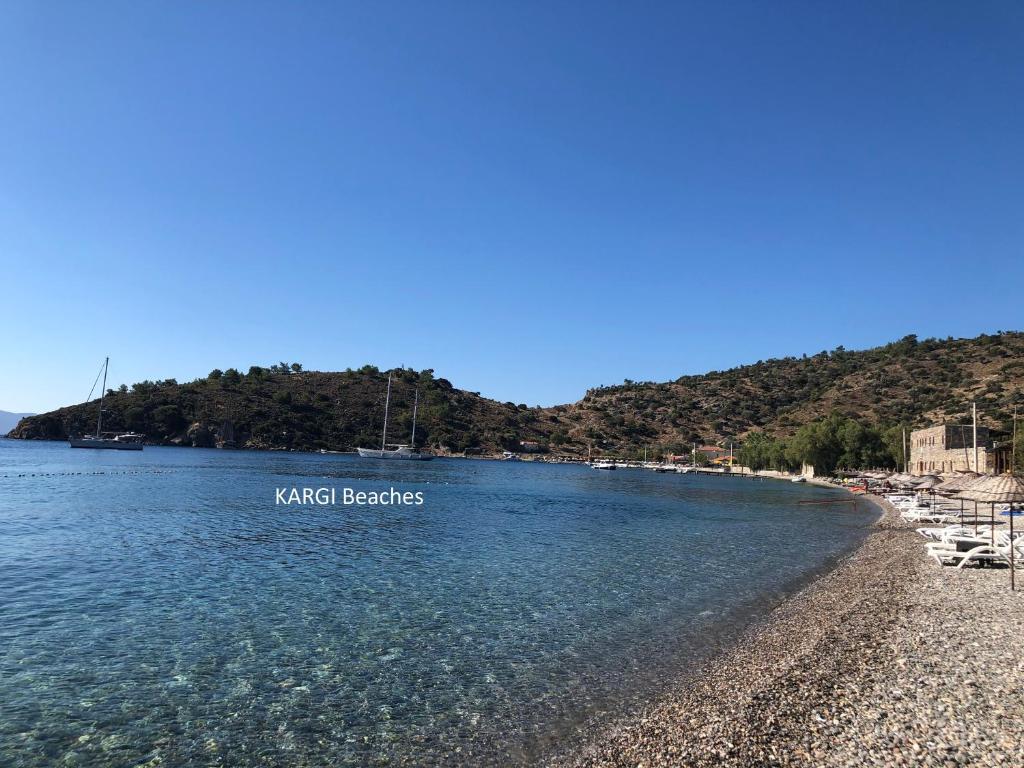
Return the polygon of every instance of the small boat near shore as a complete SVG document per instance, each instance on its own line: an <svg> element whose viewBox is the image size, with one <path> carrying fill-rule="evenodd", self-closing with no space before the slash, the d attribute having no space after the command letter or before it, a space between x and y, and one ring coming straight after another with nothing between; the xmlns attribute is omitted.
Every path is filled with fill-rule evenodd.
<svg viewBox="0 0 1024 768"><path fill-rule="evenodd" d="M410 460L417 460L422 461L431 460L433 456L426 455L413 450L412 446L399 444L386 444L384 448L380 449L357 448L357 452L360 457L366 458L387 459Z"/></svg>
<svg viewBox="0 0 1024 768"><path fill-rule="evenodd" d="M124 450L139 451L143 450L144 444L144 435L132 432L122 433L110 432L104 433L102 428L103 420L103 405L105 397L107 376L109 365L109 356L104 361L101 395L99 404L97 424L95 434L82 436L70 435L68 441L71 448ZM92 390L89 396L91 398Z"/></svg>
<svg viewBox="0 0 1024 768"><path fill-rule="evenodd" d="M113 433L75 437L69 437L69 445L73 448L86 448L142 451L144 447L144 435L130 432L121 434Z"/></svg>
<svg viewBox="0 0 1024 768"><path fill-rule="evenodd" d="M416 422L418 407L418 389L415 394L411 440L411 444L390 444L386 443L392 378L389 374L385 404L384 421L381 449L376 449L357 447L356 451L360 457L389 460L428 461L433 459L432 455L422 453L415 451L415 440Z"/></svg>
<svg viewBox="0 0 1024 768"><path fill-rule="evenodd" d="M617 470L617 465L612 462L603 462L599 461L591 464L590 466L595 469L602 470Z"/></svg>

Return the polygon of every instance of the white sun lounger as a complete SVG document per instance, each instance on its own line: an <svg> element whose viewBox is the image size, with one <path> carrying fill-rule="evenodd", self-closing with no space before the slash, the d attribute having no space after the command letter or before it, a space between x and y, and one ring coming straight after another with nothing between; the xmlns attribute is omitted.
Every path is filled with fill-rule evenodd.
<svg viewBox="0 0 1024 768"><path fill-rule="evenodd" d="M955 551L955 549L938 549L930 553L940 564L944 564L948 561L954 562L959 561L956 567L961 570L969 563L994 562L1003 562L1010 564L1011 560L1010 551L1012 546L1015 550L1013 554L1014 564L1018 567L1024 567L1024 537L1019 537L1011 544L1007 534L1001 533L994 546L990 541L977 546L965 552Z"/></svg>

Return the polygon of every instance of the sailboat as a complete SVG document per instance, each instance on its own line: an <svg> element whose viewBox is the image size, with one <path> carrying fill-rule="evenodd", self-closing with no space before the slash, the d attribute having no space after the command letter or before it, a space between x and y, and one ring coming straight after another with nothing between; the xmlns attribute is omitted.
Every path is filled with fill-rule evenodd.
<svg viewBox="0 0 1024 768"><path fill-rule="evenodd" d="M418 408L418 389L415 393L411 441L409 445L401 444L387 444L387 432L392 378L389 374L385 405L383 435L380 449L376 449L357 447L358 456L366 458L424 461L431 460L433 456L415 451L415 442L416 420Z"/></svg>
<svg viewBox="0 0 1024 768"><path fill-rule="evenodd" d="M103 378L96 431L94 435L89 435L78 437L69 435L69 445L73 448L86 448L124 450L143 450L143 435L130 432L121 434L109 433L106 437L102 431L103 409L103 403L105 398L107 374L109 365L109 357L106 357L103 372Z"/></svg>

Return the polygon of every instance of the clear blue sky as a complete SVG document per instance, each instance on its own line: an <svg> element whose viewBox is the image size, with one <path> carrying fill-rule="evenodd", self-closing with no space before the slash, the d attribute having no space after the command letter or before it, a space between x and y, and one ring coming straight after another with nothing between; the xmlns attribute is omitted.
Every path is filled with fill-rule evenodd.
<svg viewBox="0 0 1024 768"><path fill-rule="evenodd" d="M824 3L499 3L9 2L0 5L0 367L0 409L33 412L83 400L104 354L112 356L111 385L287 360L327 371L362 365L430 367L456 384L498 399L539 404L573 401L592 385L673 377L775 356L877 345L908 334L962 336L1024 326L1024 5L1018 2Z"/></svg>

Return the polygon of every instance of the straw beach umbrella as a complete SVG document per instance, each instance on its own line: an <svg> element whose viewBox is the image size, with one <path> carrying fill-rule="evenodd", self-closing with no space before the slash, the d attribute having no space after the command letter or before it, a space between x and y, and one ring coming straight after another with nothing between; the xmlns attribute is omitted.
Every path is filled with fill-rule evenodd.
<svg viewBox="0 0 1024 768"><path fill-rule="evenodd" d="M1010 505L1009 515L1010 525L1010 567L1011 589L1015 589L1015 573L1014 520L1015 514L1012 506L1024 502L1024 479L1015 475L1008 474L996 476L983 476L972 483L962 494L967 498L984 503L990 503L993 527L995 522L994 506L998 503L1005 503Z"/></svg>
<svg viewBox="0 0 1024 768"><path fill-rule="evenodd" d="M973 487L991 476L978 474L963 481L957 494L958 498L969 500L974 502L974 518L975 532L977 529L979 516L978 507L979 499L971 494ZM993 529L991 535L992 543L994 546L994 514L991 519L993 525Z"/></svg>
<svg viewBox="0 0 1024 768"><path fill-rule="evenodd" d="M914 485L918 491L930 491L933 504L935 499L935 489L943 483L942 479L934 475L926 475L915 480Z"/></svg>
<svg viewBox="0 0 1024 768"><path fill-rule="evenodd" d="M914 479L914 476L904 473L897 473L889 478L889 482L894 485L900 487L908 487Z"/></svg>
<svg viewBox="0 0 1024 768"><path fill-rule="evenodd" d="M946 493L963 490L967 484L975 479L979 476L976 472L964 471L956 474L952 477L946 480L936 488L937 491Z"/></svg>
<svg viewBox="0 0 1024 768"><path fill-rule="evenodd" d="M958 494L968 486L967 485L974 481L979 475L971 471L962 471L935 487L935 491L943 495L960 498L960 506L961 522L963 522L964 510L964 503L965 499ZM975 534L977 531L977 508L975 503Z"/></svg>

